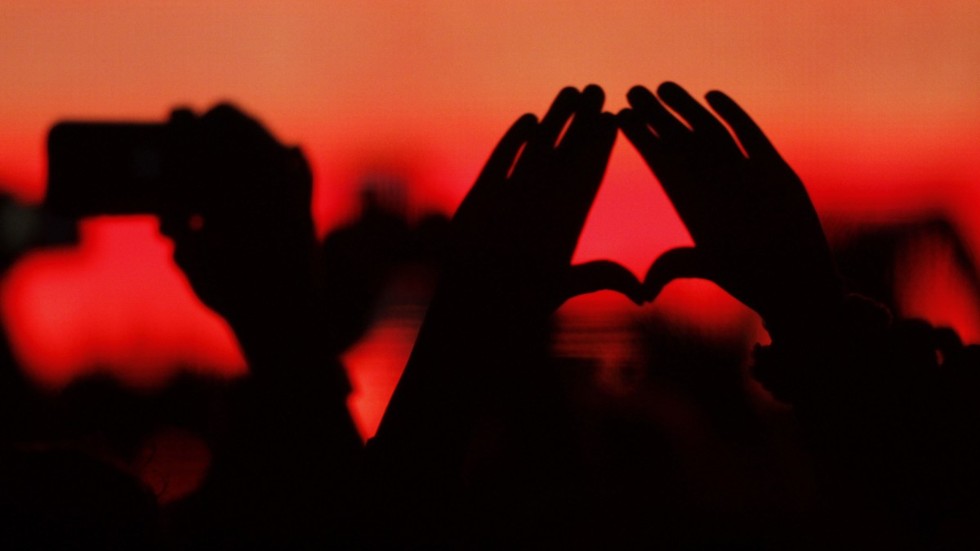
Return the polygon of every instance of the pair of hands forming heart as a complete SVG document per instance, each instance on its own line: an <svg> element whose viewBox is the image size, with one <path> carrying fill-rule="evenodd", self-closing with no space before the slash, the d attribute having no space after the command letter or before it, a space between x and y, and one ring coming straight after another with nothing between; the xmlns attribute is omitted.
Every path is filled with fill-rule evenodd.
<svg viewBox="0 0 980 551"><path fill-rule="evenodd" d="M614 115L602 111L604 96L599 86L563 89L539 123L533 115L523 115L504 136L454 217L455 243L449 274L464 272L466 277L448 279L477 284L500 307L548 314L569 297L604 289L619 291L638 304L653 300L667 283L678 278L708 278L761 315L770 329L805 325L809 317L840 302L843 294L820 223L801 181L752 120L734 101L719 91L705 96L715 115L676 84L668 82L658 87L656 95L637 85L627 95L630 107ZM632 142L660 182L696 245L670 250L654 261L642 283L618 263L603 260L572 267L572 255L607 165L618 128Z"/></svg>

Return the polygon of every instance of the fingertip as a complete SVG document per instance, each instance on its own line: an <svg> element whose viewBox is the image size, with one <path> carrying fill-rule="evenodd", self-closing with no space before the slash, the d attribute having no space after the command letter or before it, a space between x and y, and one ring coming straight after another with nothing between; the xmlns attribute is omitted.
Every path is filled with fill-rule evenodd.
<svg viewBox="0 0 980 551"><path fill-rule="evenodd" d="M581 93L576 87L570 86L566 86L560 90L555 99L555 103L573 100L574 99L581 95Z"/></svg>
<svg viewBox="0 0 980 551"><path fill-rule="evenodd" d="M531 113L525 113L516 120L507 131L506 136L510 136L514 138L523 140L526 139L529 134L538 124L538 117Z"/></svg>
<svg viewBox="0 0 980 551"><path fill-rule="evenodd" d="M705 99L710 106L717 109L719 105L723 108L731 105L734 103L732 99L723 92L716 90L712 90L705 94Z"/></svg>
<svg viewBox="0 0 980 551"><path fill-rule="evenodd" d="M741 118L748 118L748 116L737 102L726 94L720 91L715 90L707 93L705 97L709 106L731 124L735 120Z"/></svg>
<svg viewBox="0 0 980 551"><path fill-rule="evenodd" d="M205 113L205 117L226 117L241 114L241 110L237 108L234 104L229 101L220 101Z"/></svg>
<svg viewBox="0 0 980 551"><path fill-rule="evenodd" d="M200 116L200 120L204 128L211 129L211 131L222 131L238 133L243 126L242 122L246 118L236 107L229 103L223 102L217 104L209 109Z"/></svg>
<svg viewBox="0 0 980 551"><path fill-rule="evenodd" d="M181 124L194 120L196 116L190 108L186 106L177 106L171 110L168 120L172 123Z"/></svg>
<svg viewBox="0 0 980 551"><path fill-rule="evenodd" d="M521 127L530 126L534 125L538 123L538 119L536 115L532 113L525 113L518 118L515 122L515 126Z"/></svg>
<svg viewBox="0 0 980 551"><path fill-rule="evenodd" d="M634 85L627 93L627 99L631 105L638 101L642 101L651 98L652 94L645 86L639 85Z"/></svg>
<svg viewBox="0 0 980 551"><path fill-rule="evenodd" d="M675 96L679 94L686 94L686 90L676 83L672 81L665 81L658 86L657 90L657 94L661 96Z"/></svg>
<svg viewBox="0 0 980 551"><path fill-rule="evenodd" d="M582 91L583 98L588 105L592 105L598 103L600 108L605 98L604 90L599 86L595 84L589 84Z"/></svg>
<svg viewBox="0 0 980 551"><path fill-rule="evenodd" d="M723 91L717 90L709 90L705 95L706 100L710 101L714 100L723 99L727 99L727 95L722 92Z"/></svg>
<svg viewBox="0 0 980 551"><path fill-rule="evenodd" d="M549 126L551 125L544 121L557 121L571 116L580 105L581 97L581 92L573 87L564 87L558 94L553 101L548 111L542 119L543 123Z"/></svg>
<svg viewBox="0 0 980 551"><path fill-rule="evenodd" d="M267 133L264 127L258 120L229 101L222 101L217 104L200 118L210 124L214 124L233 128L238 132L256 132Z"/></svg>

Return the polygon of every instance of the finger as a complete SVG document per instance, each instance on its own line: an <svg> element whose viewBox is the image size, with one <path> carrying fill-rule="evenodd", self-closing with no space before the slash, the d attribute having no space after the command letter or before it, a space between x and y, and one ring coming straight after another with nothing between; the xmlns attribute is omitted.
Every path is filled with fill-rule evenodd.
<svg viewBox="0 0 980 551"><path fill-rule="evenodd" d="M201 117L202 126L212 139L217 140L216 145L234 149L239 153L249 152L253 154L267 155L281 147L280 143L261 123L230 103L221 103L212 108Z"/></svg>
<svg viewBox="0 0 980 551"><path fill-rule="evenodd" d="M601 112L604 102L605 94L602 88L596 84L589 84L583 89L579 108L579 112L586 111L597 113Z"/></svg>
<svg viewBox="0 0 980 551"><path fill-rule="evenodd" d="M633 273L618 263L607 260L599 260L573 266L569 269L560 291L560 297L559 305L570 299L580 295L605 290L609 290L617 292L625 296L638 305L643 304L643 286Z"/></svg>
<svg viewBox="0 0 980 551"><path fill-rule="evenodd" d="M517 157L520 150L531 137L537 125L537 117L532 114L524 114L515 121L500 140L492 152L478 178L476 182L489 181L500 181L506 178Z"/></svg>
<svg viewBox="0 0 980 551"><path fill-rule="evenodd" d="M600 115L604 101L604 93L599 86L590 83L581 94L578 106L574 111L571 121L557 148L561 153L564 162L574 162L580 159L584 155L588 155L595 146L604 142L606 138L600 138L596 133L601 131Z"/></svg>
<svg viewBox="0 0 980 551"><path fill-rule="evenodd" d="M562 131L580 104L581 94L576 88L568 87L559 92L548 111L542 119L534 134L529 140L522 158L534 161L541 155L554 148Z"/></svg>
<svg viewBox="0 0 980 551"><path fill-rule="evenodd" d="M645 301L652 301L656 298L666 285L676 279L693 278L705 279L716 282L717 271L710 259L699 250L693 247L680 247L669 250L658 257L649 268L643 283L643 293Z"/></svg>
<svg viewBox="0 0 980 551"><path fill-rule="evenodd" d="M547 117L572 118L568 129L557 148L542 155L528 153L527 164L521 165L525 159L520 160L514 176L522 182L521 196L525 207L539 212L538 223L542 229L541 237L548 243L548 249L566 263L570 260L603 177L616 135L616 126L611 114L601 112L605 94L599 86L591 85L563 104L558 99ZM543 131L549 141L556 139L561 129L556 125ZM535 137L527 144L530 150Z"/></svg>
<svg viewBox="0 0 980 551"><path fill-rule="evenodd" d="M532 114L525 114L516 120L500 140L494 149L472 188L467 194L457 211L457 215L483 202L486 195L489 191L506 180L509 172L522 148L530 137L537 125L537 118Z"/></svg>
<svg viewBox="0 0 980 551"><path fill-rule="evenodd" d="M603 113L604 93L598 85L590 84L583 90L579 106L566 133L558 147L560 154L560 161L566 164L571 171L570 183L583 184L574 188L579 188L586 195L594 195L606 167L616 135L616 125L614 117L608 113ZM568 192L577 192L577 189L569 189Z"/></svg>
<svg viewBox="0 0 980 551"><path fill-rule="evenodd" d="M672 109L683 117L695 132L710 136L727 138L731 142L731 136L718 119L684 89L675 83L671 82L665 82L659 86L657 92L660 98Z"/></svg>
<svg viewBox="0 0 980 551"><path fill-rule="evenodd" d="M644 123L650 125L658 137L667 140L677 139L689 135L691 130L679 120L647 89L641 86L635 86L627 94L628 102Z"/></svg>
<svg viewBox="0 0 980 551"><path fill-rule="evenodd" d="M229 103L220 103L211 108L201 116L201 120L207 128L215 128L229 132L251 134L256 133L261 127L257 122L235 106Z"/></svg>
<svg viewBox="0 0 980 551"><path fill-rule="evenodd" d="M264 129L258 122L236 106L230 103L224 102L216 105L203 114L201 119L211 124L219 124L235 128L237 130L247 130Z"/></svg>
<svg viewBox="0 0 980 551"><path fill-rule="evenodd" d="M583 116L582 124L575 129L575 134L569 136L567 148L563 147L562 155L571 172L570 184L565 192L571 200L583 203L584 210L580 214L584 217L597 193L608 164L617 133L617 126L614 115L608 113L588 113Z"/></svg>
<svg viewBox="0 0 980 551"><path fill-rule="evenodd" d="M257 121L230 104L219 104L204 114L200 119L198 134L201 146L199 153L201 188L194 190L197 202L205 214L224 213L229 211L231 198L236 196L236 202L241 205L258 204L269 190L266 185L268 179L255 172L260 167L264 170L282 170L285 148Z"/></svg>
<svg viewBox="0 0 980 551"><path fill-rule="evenodd" d="M522 189L521 200L524 206L536 212L535 219L541 230L540 238L548 243L547 248L565 263L570 261L603 178L617 133L614 117L608 113L587 113L576 124L576 130L567 137L546 166L546 172L534 175Z"/></svg>
<svg viewBox="0 0 980 551"><path fill-rule="evenodd" d="M617 114L616 119L619 127L625 136L629 140L651 168L658 163L662 153L663 145L661 141L650 129L640 114L633 109L625 108Z"/></svg>
<svg viewBox="0 0 980 551"><path fill-rule="evenodd" d="M184 125L192 122L197 118L191 109L184 107L179 107L172 110L169 117L168 122L173 125Z"/></svg>
<svg viewBox="0 0 980 551"><path fill-rule="evenodd" d="M540 203L547 206L544 215L554 237L554 243L570 257L579 239L581 231L601 184L617 134L614 116L608 113L587 112L580 117L576 113L575 129L570 128L566 139L560 146L556 160L559 169L557 177L543 179L536 188Z"/></svg>
<svg viewBox="0 0 980 551"><path fill-rule="evenodd" d="M706 96L707 102L732 129L744 149L750 158L759 156L780 158L778 153L761 129L741 107L727 95L719 91L711 91Z"/></svg>
<svg viewBox="0 0 980 551"><path fill-rule="evenodd" d="M586 143L593 141L595 128L604 102L604 93L600 87L594 84L586 86L580 97L578 108L574 110L572 120L558 147L560 149L573 149L582 147Z"/></svg>
<svg viewBox="0 0 980 551"><path fill-rule="evenodd" d="M666 142L653 134L635 111L631 109L623 109L617 116L619 127L641 156L649 167L672 203L677 213L693 236L704 223L705 213L713 203L714 192L695 176L689 149L685 147L675 147L682 144Z"/></svg>

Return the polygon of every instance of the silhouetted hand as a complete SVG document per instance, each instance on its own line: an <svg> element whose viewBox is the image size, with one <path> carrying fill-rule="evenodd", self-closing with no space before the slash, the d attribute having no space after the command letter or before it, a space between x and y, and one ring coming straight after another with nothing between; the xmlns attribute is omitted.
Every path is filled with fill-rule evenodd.
<svg viewBox="0 0 980 551"><path fill-rule="evenodd" d="M580 272L569 265L582 228L601 181L617 133L614 116L602 112L603 92L593 85L581 92L571 88L562 91L539 123L533 115L522 116L503 137L450 224L451 243L443 273L410 358L370 447L379 502L399 527L394 530L429 547L446 539L459 524L454 519L461 471L473 428L488 402L508 401L527 375L526 370L538 368L533 359L547 334L549 314L566 298L579 292L609 287L637 298L642 288L637 278L614 263L595 263Z"/></svg>
<svg viewBox="0 0 980 551"><path fill-rule="evenodd" d="M658 98L642 86L634 87L627 95L632 109L624 109L617 115L620 127L654 172L693 238L695 246L669 250L653 263L644 282L648 298L653 299L667 283L677 278L704 278L714 282L762 316L770 330L803 326L815 312L841 302L842 292L820 222L801 181L754 122L732 99L717 90L706 95L707 102L733 131L737 141L719 119L676 84L668 82L658 87Z"/></svg>
<svg viewBox="0 0 980 551"><path fill-rule="evenodd" d="M444 270L409 361L378 430L376 441L386 440L417 449L424 439L434 450L452 447L466 437L475 406L488 391L489 382L507 378L499 366L517 363L529 342L540 338L550 313L566 298L575 279L570 263L580 232L603 175L616 135L615 117L602 111L603 91L591 85L582 92L569 87L561 91L540 124L532 114L520 117L502 138L451 222L451 245ZM609 287L636 297L642 289L639 281L626 269L612 263L598 263L576 283L576 290ZM452 461L456 454L447 452L438 459Z"/></svg>
<svg viewBox="0 0 980 551"><path fill-rule="evenodd" d="M222 412L225 424L206 483L185 513L191 537L202 533L209 547L291 548L321 545L321 538L349 532L352 491L362 444L345 404L349 387L341 365L328 361L321 343L314 265L316 242L311 212L312 177L301 151L281 145L261 124L232 106L221 104L199 117L187 111L174 111L170 122L175 135L169 176L182 185L161 214L161 230L175 241L174 258L200 299L229 322L245 354L252 377L236 391L227 411Z"/></svg>
<svg viewBox="0 0 980 551"><path fill-rule="evenodd" d="M615 119L611 114L601 112L604 96L599 86L591 85L580 92L572 88L563 89L540 122L531 114L519 118L501 140L469 193L453 218L451 229L453 242L444 287L459 284L466 287L455 292L490 298L496 306L510 305L528 312L549 313L573 296L603 289L615 290L640 303L640 283L628 270L611 261L598 261L572 267L571 260L588 213L600 185L616 135Z"/></svg>
<svg viewBox="0 0 980 551"><path fill-rule="evenodd" d="M307 163L299 149L282 146L261 124L230 105L218 105L199 118L187 111L175 111L170 121L179 137L180 152L173 155L178 164L172 168L173 177L189 181L190 185L179 186L189 195L175 197L162 216L161 230L175 241L174 259L201 300L225 318L233 327L246 348L254 338L276 338L265 334L269 328L307 321L293 319L304 316L313 295L313 265L315 237L310 208L312 181Z"/></svg>

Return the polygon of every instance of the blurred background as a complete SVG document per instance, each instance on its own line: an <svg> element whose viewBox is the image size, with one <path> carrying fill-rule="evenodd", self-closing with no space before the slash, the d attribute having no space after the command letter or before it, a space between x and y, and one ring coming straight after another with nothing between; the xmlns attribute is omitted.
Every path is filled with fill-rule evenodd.
<svg viewBox="0 0 980 551"><path fill-rule="evenodd" d="M980 251L980 157L974 149L980 141L980 4L973 0L768 1L418 1L322 2L311 0L253 1L3 0L0 17L0 189L20 205L37 205L45 196L45 136L52 123L62 119L163 121L175 105L201 110L228 99L259 118L285 143L302 145L315 173L314 215L322 235L363 218L368 191L383 181L389 212L414 225L430 213L451 214L504 130L523 112L543 113L561 86L599 83L607 92L607 110L623 108L630 86L674 80L699 96L712 89L725 90L749 111L804 180L831 237L850 286L890 304L900 313L955 327L968 342L980 339L977 275L973 260ZM15 260L3 279L0 307L13 352L32 382L57 390L82 374L106 373L137 388L155 388L182 372L232 378L246 371L229 328L199 304L170 259L171 249L151 217L104 217L81 221L74 243L30 251ZM676 282L654 306L638 311L622 298L603 293L567 303L558 317L555 352L599 364L597 382L619 389L635 355L636 317L666 315L700 332L739 336L746 346L765 337L753 315L714 286L701 282ZM631 146L621 137L577 254L578 260L614 258L641 276L659 252L690 241L666 198ZM396 272L376 301L366 333L342 356L356 388L351 401L364 435L371 435L410 349L429 288L410 267ZM1 236L6 242L29 230L29 217L6 216Z"/></svg>

